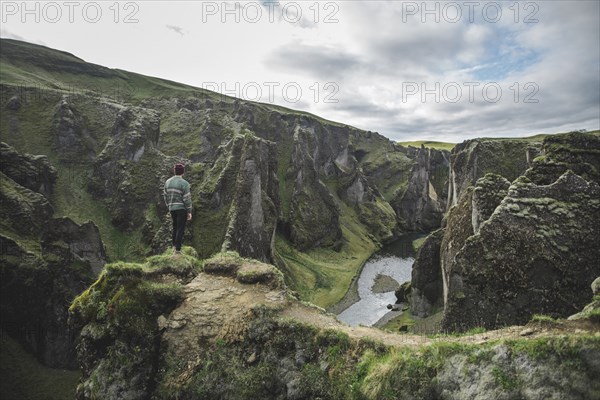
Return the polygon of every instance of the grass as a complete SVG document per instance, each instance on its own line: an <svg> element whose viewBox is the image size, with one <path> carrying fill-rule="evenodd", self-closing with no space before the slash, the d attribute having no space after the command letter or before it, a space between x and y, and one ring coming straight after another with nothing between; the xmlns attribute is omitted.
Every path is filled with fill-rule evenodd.
<svg viewBox="0 0 600 400"><path fill-rule="evenodd" d="M427 236L424 236L416 239L412 242L412 246L415 252L416 252L420 249L427 238Z"/></svg>
<svg viewBox="0 0 600 400"><path fill-rule="evenodd" d="M71 170L56 162L58 176L53 197L53 204L55 208L54 217L67 216L79 224L91 220L99 229L109 260L137 261L141 259L147 250L141 243L141 233L140 228L129 234L122 232L112 224L110 214L106 206L97 200L86 190L85 185L88 172L84 170Z"/></svg>
<svg viewBox="0 0 600 400"><path fill-rule="evenodd" d="M55 151L52 134L48 127L52 125L53 107L49 107L50 102L58 101L58 97L49 98L33 99L24 104L16 114L19 120L18 130L12 129L9 118L0 117L0 128L2 132L2 140L8 142L21 153L42 154L47 155L50 163L57 169L58 177L50 200L54 208L54 217L67 216L79 224L91 220L97 225L106 248L107 254L110 260L120 259L133 261L140 259L146 250L141 244L141 234L139 229L130 234L121 233L112 223L110 214L104 204L94 198L86 189L86 185L92 170L92 165L82 160L72 160L72 164L61 162L61 154ZM85 107L84 103L79 103L78 107Z"/></svg>
<svg viewBox="0 0 600 400"><path fill-rule="evenodd" d="M3 335L0 339L0 377L0 398L6 399L49 400L55 400L74 399L76 387L81 376L79 371L56 369L49 368L39 363L34 356L24 350L17 342L7 335Z"/></svg>
<svg viewBox="0 0 600 400"><path fill-rule="evenodd" d="M421 147L422 144L425 147L434 149L451 151L456 144L454 143L443 142L435 141L405 141L403 142L398 142L399 145L406 146Z"/></svg>
<svg viewBox="0 0 600 400"><path fill-rule="evenodd" d="M382 326L382 329L388 331L392 332L397 333L399 332L399 328L403 326L409 326L409 331L414 324L415 324L415 320L409 311L407 310L400 315L387 322L386 324Z"/></svg>
<svg viewBox="0 0 600 400"><path fill-rule="evenodd" d="M275 241L275 254L276 264L283 270L286 281L291 288L297 291L303 300L313 303L323 308L327 308L339 302L344 296L354 278L362 266L376 248L372 242L365 241L361 243L357 235L343 227L344 236L350 239L351 243L346 243L339 253L329 248L318 248L303 252L297 250L281 236L277 235Z"/></svg>
<svg viewBox="0 0 600 400"><path fill-rule="evenodd" d="M275 263L283 272L288 285L299 293L302 299L326 309L340 302L348 290L354 278L367 260L379 247L368 232L366 227L360 220L354 208L341 201L337 195L337 180L324 180L340 209L339 221L343 238L343 245L339 252L327 247L316 248L305 252L299 252L284 238L280 235L276 235L274 250L275 258Z"/></svg>

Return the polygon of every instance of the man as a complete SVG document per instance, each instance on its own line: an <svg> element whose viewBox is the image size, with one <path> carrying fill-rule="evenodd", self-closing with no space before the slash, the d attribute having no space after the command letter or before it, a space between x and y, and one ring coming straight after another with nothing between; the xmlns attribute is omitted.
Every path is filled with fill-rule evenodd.
<svg viewBox="0 0 600 400"><path fill-rule="evenodd" d="M163 194L164 200L171 214L173 226L172 231L172 242L174 249L173 255L180 254L186 222L192 219L192 204L190 188L190 184L182 177L185 170L184 164L174 164L174 176L165 181Z"/></svg>

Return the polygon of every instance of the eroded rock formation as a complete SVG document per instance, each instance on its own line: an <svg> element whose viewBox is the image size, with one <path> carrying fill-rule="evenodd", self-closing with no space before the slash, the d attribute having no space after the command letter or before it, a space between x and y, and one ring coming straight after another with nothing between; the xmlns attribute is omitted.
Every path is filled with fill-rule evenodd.
<svg viewBox="0 0 600 400"><path fill-rule="evenodd" d="M540 156L530 161L533 166L511 184L501 175L487 174L473 185L461 189L460 198L448 212L443 233L438 232L426 241L436 247L440 235L444 235L439 245L439 260L435 249L425 248L418 254L413 275L413 312L421 316L427 316L436 309L430 306L432 300L423 294L425 282L414 277L441 275L443 286L443 327L448 330L463 330L478 326L493 327L525 322L534 314L547 314L557 317L566 317L581 309L593 297L588 286L600 272L596 260L600 258L597 242L600 217L600 194L595 170L599 162L600 138L598 134L571 133L548 137L544 142ZM460 146L453 159L468 158Z"/></svg>

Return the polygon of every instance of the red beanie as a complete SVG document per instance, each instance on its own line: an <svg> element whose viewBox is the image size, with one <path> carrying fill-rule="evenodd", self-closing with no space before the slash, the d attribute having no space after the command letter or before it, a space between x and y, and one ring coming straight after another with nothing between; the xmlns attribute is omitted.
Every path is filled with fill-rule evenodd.
<svg viewBox="0 0 600 400"><path fill-rule="evenodd" d="M183 164L182 164L179 163L174 165L174 170L176 175L182 175L184 172L185 168Z"/></svg>

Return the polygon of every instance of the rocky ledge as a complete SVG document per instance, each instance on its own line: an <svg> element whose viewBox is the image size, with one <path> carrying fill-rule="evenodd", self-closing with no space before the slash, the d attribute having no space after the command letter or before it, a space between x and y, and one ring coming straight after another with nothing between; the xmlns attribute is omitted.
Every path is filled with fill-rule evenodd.
<svg viewBox="0 0 600 400"><path fill-rule="evenodd" d="M600 335L597 321L585 319L544 324L538 321L527 326L466 336L432 337L393 334L366 327L350 328L315 306L298 301L284 285L280 274L274 266L242 258L233 252L223 253L203 262L198 260L192 248L185 248L181 256L162 255L151 257L143 264L108 264L97 282L75 300L70 309L72 326L80 333L77 348L83 377L78 389L78 399L328 399L438 398L447 399L484 398L570 399L592 398L600 392Z"/></svg>

